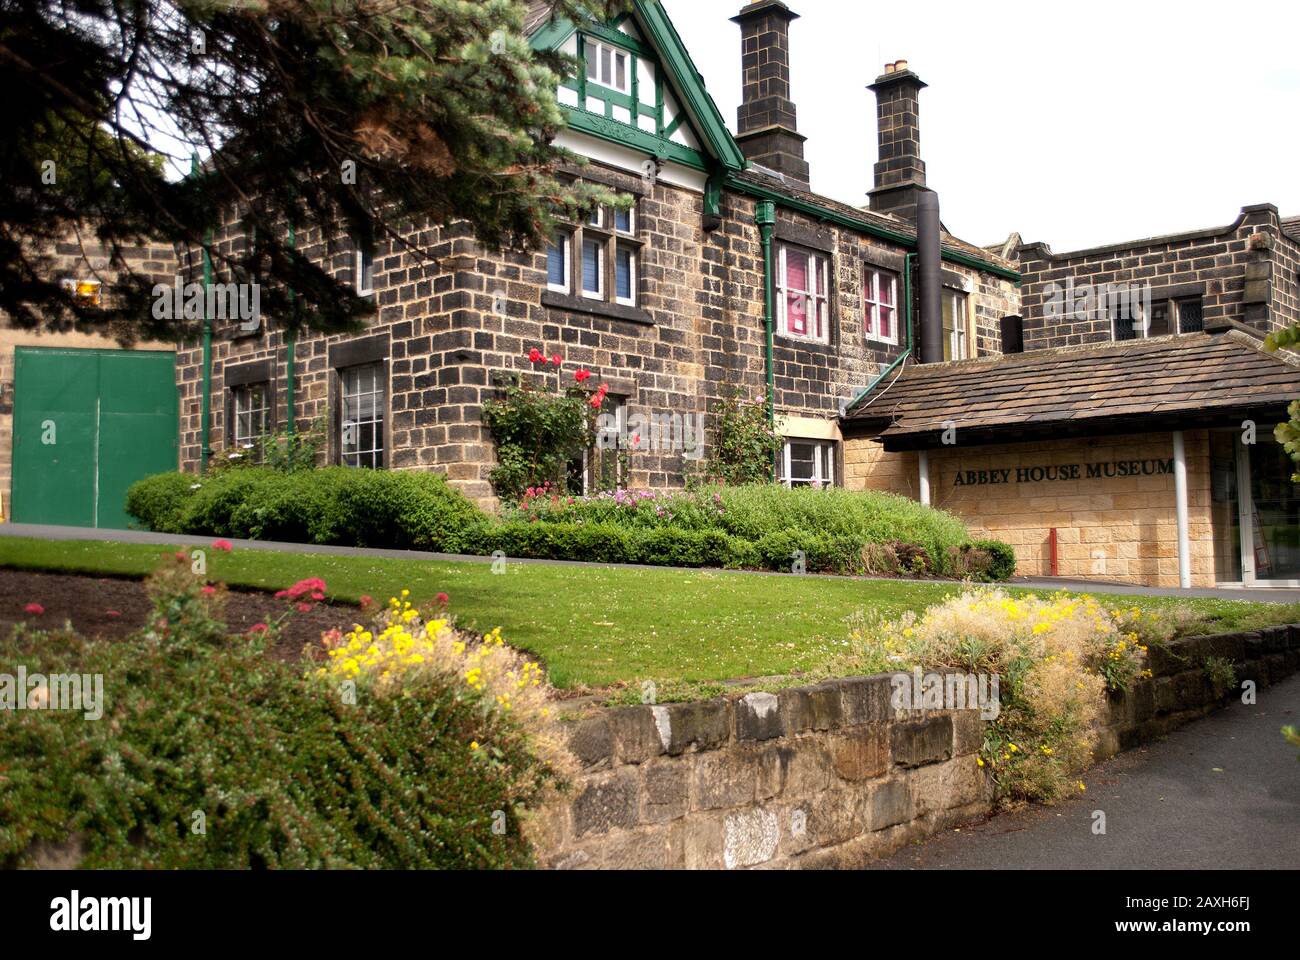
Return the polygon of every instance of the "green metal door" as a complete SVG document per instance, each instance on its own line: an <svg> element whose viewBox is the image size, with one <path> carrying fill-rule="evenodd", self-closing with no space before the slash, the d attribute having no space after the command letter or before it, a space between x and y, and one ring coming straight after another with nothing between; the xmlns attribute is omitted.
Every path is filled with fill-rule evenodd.
<svg viewBox="0 0 1300 960"><path fill-rule="evenodd" d="M12 520L19 522L125 529L130 521L125 512L125 493L130 484L148 475L178 468L178 412L174 353L155 351L95 350L20 347L16 349L13 457Z"/></svg>

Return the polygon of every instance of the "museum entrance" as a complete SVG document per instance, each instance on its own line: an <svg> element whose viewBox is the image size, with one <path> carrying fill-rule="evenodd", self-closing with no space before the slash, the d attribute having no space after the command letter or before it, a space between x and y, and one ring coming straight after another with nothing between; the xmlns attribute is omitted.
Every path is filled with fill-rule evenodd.
<svg viewBox="0 0 1300 960"><path fill-rule="evenodd" d="M1300 486L1291 480L1298 468L1281 446L1268 437L1254 444L1242 444L1240 430L1213 431L1210 436L1212 492L1211 513L1214 537L1216 581L1226 584L1300 586Z"/></svg>

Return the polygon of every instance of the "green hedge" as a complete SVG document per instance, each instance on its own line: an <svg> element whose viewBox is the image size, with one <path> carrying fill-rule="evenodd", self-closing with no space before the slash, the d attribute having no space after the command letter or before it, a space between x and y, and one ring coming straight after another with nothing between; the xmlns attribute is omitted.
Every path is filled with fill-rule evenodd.
<svg viewBox="0 0 1300 960"><path fill-rule="evenodd" d="M165 532L317 544L453 552L471 549L480 541L488 518L438 473L360 470L337 467L288 473L266 468L244 468L212 474L199 480L190 475L165 474L143 479L129 488L126 511L149 529Z"/></svg>
<svg viewBox="0 0 1300 960"><path fill-rule="evenodd" d="M105 705L102 720L86 719L80 711L8 711L0 727L0 867L30 867L40 846L82 838L85 869L377 868L396 869L528 867L533 859L511 798L536 797L545 780L520 731L450 685L425 684L413 698L373 696L360 689L353 705L296 668L269 659L257 643L233 639L224 647L191 646L181 649L143 635L107 642L21 630L0 642L0 661L32 672L102 674ZM470 743L493 743L492 762L475 758ZM506 815L504 833L493 830L494 810Z"/></svg>
<svg viewBox="0 0 1300 960"><path fill-rule="evenodd" d="M171 473L139 481L128 493L128 512L154 530L238 538L485 555L592 562L791 571L801 559L805 572L856 575L944 575L1001 581L1015 574L1015 551L995 540L973 544L959 519L896 495L873 492L790 490L774 485L712 489L676 494L626 493L528 503L492 521L436 473L373 471L336 468L290 473L243 467L203 479Z"/></svg>

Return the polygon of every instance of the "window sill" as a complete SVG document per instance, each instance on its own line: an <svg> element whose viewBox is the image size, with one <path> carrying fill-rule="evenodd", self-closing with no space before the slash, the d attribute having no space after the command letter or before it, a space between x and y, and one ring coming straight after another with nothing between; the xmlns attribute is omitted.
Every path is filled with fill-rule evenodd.
<svg viewBox="0 0 1300 960"><path fill-rule="evenodd" d="M648 312L637 307L546 291L542 293L541 304L547 308L598 316L648 326L654 325L654 321Z"/></svg>

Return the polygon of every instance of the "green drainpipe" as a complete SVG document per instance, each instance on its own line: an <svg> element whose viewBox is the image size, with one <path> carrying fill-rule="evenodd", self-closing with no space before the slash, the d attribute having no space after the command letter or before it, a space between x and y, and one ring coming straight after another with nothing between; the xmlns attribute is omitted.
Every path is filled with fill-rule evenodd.
<svg viewBox="0 0 1300 960"><path fill-rule="evenodd" d="M295 372L296 350L296 331L291 330L286 333L286 395L287 417L287 432L289 451L293 451L293 440L296 432L295 411ZM296 245L296 237L294 225L290 221L288 231L288 237L290 249L294 249ZM294 293L291 288L288 292L291 305L294 300Z"/></svg>
<svg viewBox="0 0 1300 960"><path fill-rule="evenodd" d="M203 252L203 272L204 300L202 354L202 406L201 455L201 472L206 473L210 457L211 372L212 352L212 323L207 308L207 292L212 282L212 267L209 249L212 242L212 232L208 231Z"/></svg>
<svg viewBox="0 0 1300 960"><path fill-rule="evenodd" d="M911 290L912 263L918 254L908 253L905 258L905 268L903 274L904 324L906 332L905 348L902 353L874 378L868 386L858 393L845 409L849 412L880 383L904 362L911 355L913 348L913 302Z"/></svg>
<svg viewBox="0 0 1300 960"><path fill-rule="evenodd" d="M776 220L774 203L770 201L761 201L756 204L755 222L759 228L762 248L763 266L765 349L767 401L770 427L775 433L774 331L774 313L775 305L774 292L773 237ZM777 479L777 466L774 454L772 469L773 481Z"/></svg>

